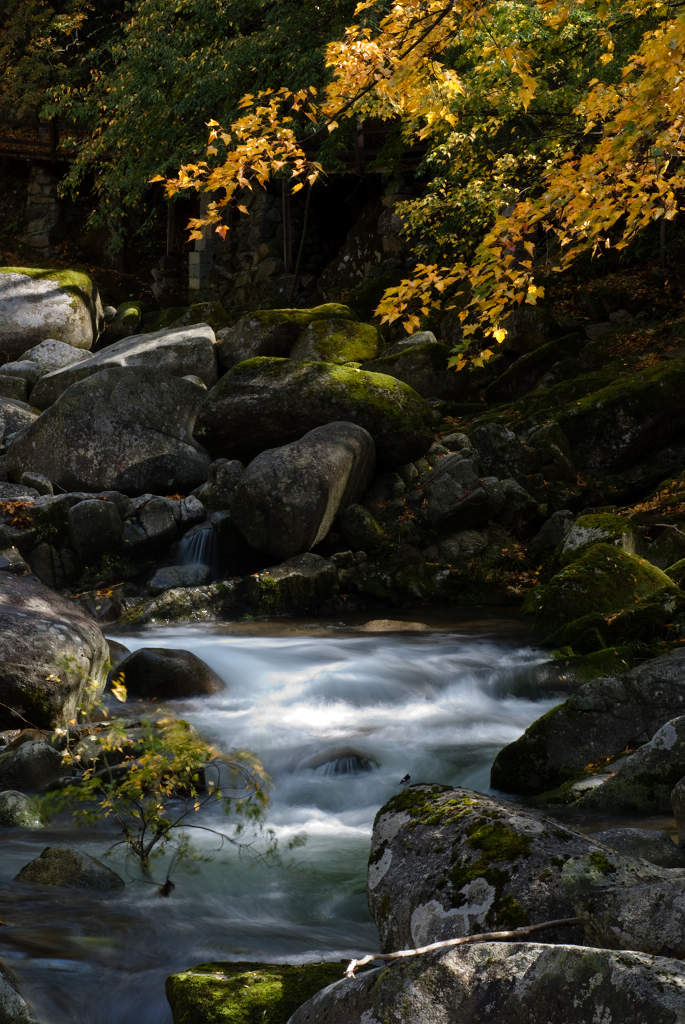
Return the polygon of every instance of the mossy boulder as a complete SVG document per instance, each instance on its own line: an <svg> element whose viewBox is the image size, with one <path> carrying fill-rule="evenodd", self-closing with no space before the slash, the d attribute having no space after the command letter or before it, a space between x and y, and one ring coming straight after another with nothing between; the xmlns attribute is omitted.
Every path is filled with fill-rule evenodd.
<svg viewBox="0 0 685 1024"><path fill-rule="evenodd" d="M666 574L676 585L682 589L685 589L685 559L684 557L665 569Z"/></svg>
<svg viewBox="0 0 685 1024"><path fill-rule="evenodd" d="M565 536L557 554L558 563L563 566L581 557L589 548L598 543L611 544L630 554L635 554L636 546L636 538L630 523L625 517L611 513L583 514L576 519Z"/></svg>
<svg viewBox="0 0 685 1024"><path fill-rule="evenodd" d="M166 982L166 995L172 1010L174 1024L286 1024L293 1012L316 992L344 976L346 962L323 962L304 964L272 964L244 962L201 963L188 970L169 976Z"/></svg>
<svg viewBox="0 0 685 1024"><path fill-rule="evenodd" d="M470 393L469 379L448 368L448 361L450 353L448 346L438 341L430 331L420 333L396 343L387 350L363 365L365 370L387 374L404 381L425 397L448 399L464 398Z"/></svg>
<svg viewBox="0 0 685 1024"><path fill-rule="evenodd" d="M675 650L637 666L623 675L597 678L583 685L571 697L536 720L519 739L503 748L496 757L491 771L491 784L502 791L526 794L538 794L597 770L619 755L646 743L664 723L685 713L685 651Z"/></svg>
<svg viewBox="0 0 685 1024"><path fill-rule="evenodd" d="M374 358L378 351L380 340L378 329L373 325L359 322L346 318L330 318L316 319L309 323L300 334L290 353L290 358L304 362L321 361L338 364L361 362Z"/></svg>
<svg viewBox="0 0 685 1024"><path fill-rule="evenodd" d="M565 1024L625 1024L649 1021L654 1024L681 1024L685 968L679 960L633 952L525 942L480 943L405 959L365 971L316 995L293 1015L290 1024L427 1024L431 1022L467 1022L471 1024L510 1024L514 1021L541 1024L562 1020Z"/></svg>
<svg viewBox="0 0 685 1024"><path fill-rule="evenodd" d="M548 641L561 648L568 647L578 654L601 655L602 650L619 649L626 655L632 650L635 656L646 657L655 647L680 643L685 627L685 592L673 587L668 587L637 602L633 607L618 613L589 613L567 624L548 637Z"/></svg>
<svg viewBox="0 0 685 1024"><path fill-rule="evenodd" d="M76 270L15 267L0 267L0 362L4 363L18 358L27 350L49 337L81 349L91 349L104 324L104 314L97 289L88 274Z"/></svg>
<svg viewBox="0 0 685 1024"><path fill-rule="evenodd" d="M685 388L685 359L661 360L656 365L620 375L605 386L582 397L566 407L558 417L558 421L569 440L577 463L593 472L616 471L644 459L654 459L655 453L681 439L685 425L685 408L681 399Z"/></svg>
<svg viewBox="0 0 685 1024"><path fill-rule="evenodd" d="M196 302L188 306L170 307L143 319L146 331L160 331L166 329L186 326L202 322L207 323L216 331L225 327L230 320L221 302L215 301Z"/></svg>
<svg viewBox="0 0 685 1024"><path fill-rule="evenodd" d="M469 790L435 785L411 786L389 800L377 814L374 824L368 870L368 904L378 927L384 951L420 946L448 938L572 916L574 911L561 885L560 869L567 857L585 854L593 844L584 836L524 809ZM567 927L549 930L548 941L574 941L582 938L579 931Z"/></svg>
<svg viewBox="0 0 685 1024"><path fill-rule="evenodd" d="M337 572L333 562L309 551L245 578L244 607L257 615L270 616L318 612L333 599L337 588Z"/></svg>
<svg viewBox="0 0 685 1024"><path fill-rule="evenodd" d="M289 355L296 341L309 326L317 322L334 320L340 326L342 321L352 322L357 319L348 307L337 303L327 303L310 309L272 309L256 310L242 317L234 323L221 330L217 333L219 361L223 369L227 369L240 362L259 356L285 357Z"/></svg>
<svg viewBox="0 0 685 1024"><path fill-rule="evenodd" d="M248 459L262 451L294 441L313 428L337 420L349 421L365 428L374 438L379 466L390 467L404 464L422 456L431 444L431 410L426 401L407 385L391 377L322 362L299 363L283 358L258 357L238 364L226 373L206 396L198 421L196 437L217 456Z"/></svg>
<svg viewBox="0 0 685 1024"><path fill-rule="evenodd" d="M526 610L535 614L542 628L550 632L580 617L594 612L613 613L632 607L640 600L665 588L676 588L665 573L638 556L627 553L611 544L600 543L593 545L578 559L570 563L548 582L532 591L526 602Z"/></svg>

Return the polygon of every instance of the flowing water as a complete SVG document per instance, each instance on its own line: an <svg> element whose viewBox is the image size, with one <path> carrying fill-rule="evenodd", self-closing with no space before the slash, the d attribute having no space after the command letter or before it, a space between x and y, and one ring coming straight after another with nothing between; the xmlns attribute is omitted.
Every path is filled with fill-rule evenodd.
<svg viewBox="0 0 685 1024"><path fill-rule="evenodd" d="M169 1024L171 1016L163 993L166 975L206 960L278 960L345 959L377 948L377 935L366 908L365 879L370 832L376 810L400 788L401 779L463 785L486 792L492 756L554 702L545 686L545 656L526 642L514 623L474 622L438 631L372 631L344 626L246 626L159 628L132 636L114 636L132 650L144 646L188 648L205 660L226 681L223 693L176 703L173 709L223 749L247 748L258 754L274 781L267 821L279 841L277 862L222 847L211 832L194 832L196 847L209 858L175 872L176 889L170 899L160 899L155 886L140 879L119 848L105 862L129 880L125 891L102 898L76 890L29 887L12 881L18 870L48 845L67 841L100 858L113 840L104 828L77 833L66 819L42 831L2 830L0 872L0 959L14 969L42 1024ZM203 825L222 827L215 811L203 814ZM289 841L304 836L305 844L289 849Z"/></svg>

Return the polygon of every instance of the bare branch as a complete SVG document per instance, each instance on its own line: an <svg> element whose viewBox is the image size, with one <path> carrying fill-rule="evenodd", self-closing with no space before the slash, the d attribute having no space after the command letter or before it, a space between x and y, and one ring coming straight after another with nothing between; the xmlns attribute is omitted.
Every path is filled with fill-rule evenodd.
<svg viewBox="0 0 685 1024"><path fill-rule="evenodd" d="M346 977L350 978L354 977L357 969L377 960L388 961L411 957L441 949L480 942L511 940L516 941L538 931L552 927L568 926L583 923L581 918L576 917L547 921L511 930L487 932L439 941L422 947L397 951L386 954L369 954L359 959L353 959L349 964L346 970Z"/></svg>

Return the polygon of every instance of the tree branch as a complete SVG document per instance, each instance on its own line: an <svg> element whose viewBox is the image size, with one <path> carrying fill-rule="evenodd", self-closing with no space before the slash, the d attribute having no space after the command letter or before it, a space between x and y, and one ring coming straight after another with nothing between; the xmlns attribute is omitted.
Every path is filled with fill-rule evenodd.
<svg viewBox="0 0 685 1024"><path fill-rule="evenodd" d="M575 918L556 919L506 931L488 932L439 941L422 947L397 951L386 954L369 954L359 959L353 959L349 964L346 970L346 977L350 978L354 977L357 969L377 960L388 961L410 957L437 950L461 945L487 941L518 940L538 931L552 927L568 926L582 923L582 918Z"/></svg>

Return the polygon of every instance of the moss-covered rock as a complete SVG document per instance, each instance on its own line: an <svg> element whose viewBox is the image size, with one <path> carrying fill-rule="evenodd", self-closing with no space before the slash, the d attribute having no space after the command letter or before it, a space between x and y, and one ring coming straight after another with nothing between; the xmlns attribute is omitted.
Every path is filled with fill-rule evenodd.
<svg viewBox="0 0 685 1024"><path fill-rule="evenodd" d="M560 546L557 557L559 564L563 566L581 557L589 548L598 543L611 544L630 554L634 554L636 549L635 535L630 523L625 517L611 513L597 513L579 516L572 525Z"/></svg>
<svg viewBox="0 0 685 1024"><path fill-rule="evenodd" d="M608 676L597 678L580 687L572 696L536 720L519 739L499 751L492 768L491 781L493 786L506 792L538 794L601 769L614 758L647 742L660 726L674 717L685 713L685 654L681 648L647 662L618 677Z"/></svg>
<svg viewBox="0 0 685 1024"><path fill-rule="evenodd" d="M337 589L337 575L334 563L308 551L246 578L244 592L245 606L254 614L270 616L319 612L326 604L332 601Z"/></svg>
<svg viewBox="0 0 685 1024"><path fill-rule="evenodd" d="M685 589L685 559L684 557L665 569L666 574L676 585L682 589Z"/></svg>
<svg viewBox="0 0 685 1024"><path fill-rule="evenodd" d="M411 786L390 799L380 810L374 823L368 873L368 903L378 927L383 950L409 948L448 938L501 928L507 928L573 915L560 882L560 869L567 857L587 852L593 844L586 837L517 807L470 790L434 785ZM581 936L569 929L549 932L549 941L572 940Z"/></svg>
<svg viewBox="0 0 685 1024"><path fill-rule="evenodd" d="M150 332L159 331L175 327L182 327L202 322L208 324L216 331L225 327L229 322L229 317L221 303L217 301L202 301L188 306L170 307L145 318L145 330Z"/></svg>
<svg viewBox="0 0 685 1024"><path fill-rule="evenodd" d="M172 1010L174 1024L286 1024L292 1013L315 993L343 976L347 964L342 962L324 962L296 965L235 962L231 963L202 963L186 971L171 975L166 982L166 995Z"/></svg>
<svg viewBox="0 0 685 1024"><path fill-rule="evenodd" d="M397 344L363 365L365 370L387 374L404 381L425 397L433 397L446 399L463 398L469 394L469 379L448 368L449 349L428 332L421 332L413 343L411 338Z"/></svg>
<svg viewBox="0 0 685 1024"><path fill-rule="evenodd" d="M97 289L88 274L76 270L16 267L0 267L0 361L5 362L20 357L24 352L47 338L52 338L80 349L90 349L104 324L104 314Z"/></svg>
<svg viewBox="0 0 685 1024"><path fill-rule="evenodd" d="M634 661L638 657L649 657L651 652L660 653L655 648L677 644L681 640L685 626L685 592L673 587L668 587L639 601L631 608L616 614L589 613L567 624L547 638L557 647L568 647L576 653L601 656L602 650L621 648L623 656Z"/></svg>
<svg viewBox="0 0 685 1024"><path fill-rule="evenodd" d="M561 412L558 420L571 444L577 461L592 471L619 470L631 462L653 457L655 452L681 437L685 421L682 395L685 388L685 359L661 360L653 366L621 374L604 387L584 396Z"/></svg>
<svg viewBox="0 0 685 1024"><path fill-rule="evenodd" d="M313 319L304 329L290 352L290 358L301 361L321 361L338 364L361 362L374 358L378 351L380 340L378 329L373 325L358 322L350 319L334 317L326 318Z"/></svg>
<svg viewBox="0 0 685 1024"><path fill-rule="evenodd" d="M431 410L427 403L406 384L388 376L323 362L299 363L283 358L257 357L238 364L226 373L207 395L195 435L217 456L249 458L264 450L293 441L315 427L338 420L355 423L365 428L375 440L379 465L400 466L424 454L431 443Z"/></svg>
<svg viewBox="0 0 685 1024"><path fill-rule="evenodd" d="M580 617L594 612L613 613L632 607L641 599L665 588L676 588L667 575L643 559L625 552L611 544L599 543L591 546L580 558L566 566L547 583L533 590L526 601L526 610L535 614L543 629L551 632Z"/></svg>
<svg viewBox="0 0 685 1024"><path fill-rule="evenodd" d="M339 326L338 335L345 332L340 322L351 322L357 320L348 307L338 303L328 303L307 309L266 309L253 311L218 332L218 354L220 364L225 370L245 360L260 356L287 357L296 342L309 326L322 321L333 321Z"/></svg>

